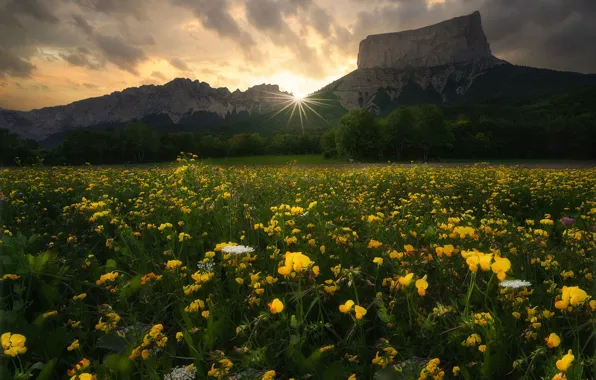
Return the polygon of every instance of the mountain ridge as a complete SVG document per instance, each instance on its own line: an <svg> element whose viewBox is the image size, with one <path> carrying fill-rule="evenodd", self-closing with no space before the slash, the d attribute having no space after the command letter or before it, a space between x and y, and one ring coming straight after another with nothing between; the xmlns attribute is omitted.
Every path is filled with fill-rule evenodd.
<svg viewBox="0 0 596 380"><path fill-rule="evenodd" d="M128 88L97 97L79 100L66 105L49 107L27 111L15 111L0 109L0 127L25 137L41 141L82 128L119 128L128 121L144 120L154 127L175 130L188 130L219 134L264 131L268 132L328 128L350 109L364 107L381 116L398 106L428 103L441 105L532 100L583 85L596 84L596 75L535 68L514 65L493 56L483 30L479 11L418 29L367 36L361 43L358 54L359 68L316 91L310 96L325 98L326 106L331 108L328 120L321 121L315 116L305 126L276 113L281 109L283 100L290 100L290 93L280 91L279 85L263 84L252 86L243 92L238 89L232 92L226 87L213 88L208 83L186 78L177 78L162 85L146 85ZM321 113L325 112L320 101L310 105Z"/></svg>
<svg viewBox="0 0 596 380"><path fill-rule="evenodd" d="M153 115L166 115L176 124L183 118L198 112L209 112L224 120L229 114L248 113L265 113L277 108L283 97L289 97L289 93L280 91L278 85L262 84L253 86L244 91L237 90L233 92L224 87L214 88L207 83L185 78L177 78L163 85L146 85L128 88L97 97L80 100L65 105L48 107L27 111L18 111L4 110L0 111L0 126L29 138L42 140L54 134L73 128L88 127L99 124L137 120Z"/></svg>

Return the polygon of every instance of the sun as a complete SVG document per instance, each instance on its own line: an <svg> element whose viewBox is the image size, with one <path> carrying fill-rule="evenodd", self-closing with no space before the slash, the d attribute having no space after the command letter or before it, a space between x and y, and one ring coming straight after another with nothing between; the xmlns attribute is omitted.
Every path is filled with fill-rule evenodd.
<svg viewBox="0 0 596 380"><path fill-rule="evenodd" d="M302 101L306 96L307 95L299 91L294 91L292 94L293 98L297 101Z"/></svg>

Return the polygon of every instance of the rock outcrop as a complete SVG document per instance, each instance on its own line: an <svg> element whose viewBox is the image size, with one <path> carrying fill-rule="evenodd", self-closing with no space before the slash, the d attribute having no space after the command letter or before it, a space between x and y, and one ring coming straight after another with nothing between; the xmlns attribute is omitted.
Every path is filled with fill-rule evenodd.
<svg viewBox="0 0 596 380"><path fill-rule="evenodd" d="M369 36L360 43L358 58L358 69L377 68L406 69L411 68L439 66L492 58L490 47L482 28L480 13L477 11L469 15L458 17L429 26L414 30L374 35Z"/></svg>
<svg viewBox="0 0 596 380"><path fill-rule="evenodd" d="M482 28L480 12L475 12L469 15L459 17L419 29L400 32L372 35L361 41L358 56L358 69L323 88L319 91L332 91L345 108L366 107L379 114L386 105L394 107L400 104L412 103L412 93L424 95L424 99L417 99L422 102L449 103L466 93L476 78L494 66L508 63L493 56L488 42Z"/></svg>
<svg viewBox="0 0 596 380"><path fill-rule="evenodd" d="M211 113L222 119L243 112L250 114L270 112L280 107L281 97L289 94L280 91L278 85L257 85L244 92L238 90L231 92L226 88L212 88L208 83L179 78L163 85L148 85L135 88L130 88L104 96L82 100L63 106L49 107L25 112L21 111L0 110L0 128L4 128L28 138L42 140L56 133L73 129L111 123L117 123L137 120L156 115L167 115L175 125L182 119L200 111Z"/></svg>

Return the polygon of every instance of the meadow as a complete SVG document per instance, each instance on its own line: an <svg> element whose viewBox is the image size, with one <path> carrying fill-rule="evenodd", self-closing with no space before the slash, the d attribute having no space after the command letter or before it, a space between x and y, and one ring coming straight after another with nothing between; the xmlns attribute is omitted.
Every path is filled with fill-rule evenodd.
<svg viewBox="0 0 596 380"><path fill-rule="evenodd" d="M310 167L287 165L276 167L224 168L202 163L196 156L186 155L174 166L125 168L104 167L0 169L0 324L0 378L75 379L395 379L588 379L596 377L596 291L593 278L596 270L596 169L528 169L502 166L434 167L430 166Z"/></svg>

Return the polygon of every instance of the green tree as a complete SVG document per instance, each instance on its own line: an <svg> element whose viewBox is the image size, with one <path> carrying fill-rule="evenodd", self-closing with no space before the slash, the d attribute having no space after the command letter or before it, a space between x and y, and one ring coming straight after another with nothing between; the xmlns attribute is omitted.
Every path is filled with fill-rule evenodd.
<svg viewBox="0 0 596 380"><path fill-rule="evenodd" d="M158 150L160 141L157 131L153 130L147 123L140 121L133 122L129 122L121 132L122 143L125 147L125 151L133 155L135 161L143 161L147 153L155 152Z"/></svg>
<svg viewBox="0 0 596 380"><path fill-rule="evenodd" d="M341 118L336 133L336 140L338 153L342 156L349 158L361 159L362 158L375 158L379 156L381 151L381 138L379 128L373 117L367 109L360 108L352 110Z"/></svg>
<svg viewBox="0 0 596 380"><path fill-rule="evenodd" d="M450 145L453 137L450 129L441 110L435 105L423 105L420 110L420 116L417 124L418 134L418 143L423 151L423 158L426 162L431 148Z"/></svg>
<svg viewBox="0 0 596 380"><path fill-rule="evenodd" d="M262 137L257 133L244 133L240 134L236 134L231 137L229 141L229 154L239 156L248 155L256 155L263 154L264 150L265 143Z"/></svg>
<svg viewBox="0 0 596 380"><path fill-rule="evenodd" d="M329 157L334 157L338 154L337 150L336 135L336 129L329 129L321 138L321 148L323 152L324 157L328 158Z"/></svg>
<svg viewBox="0 0 596 380"><path fill-rule="evenodd" d="M387 119L386 134L388 146L396 153L397 160L398 159L402 158L405 149L415 143L417 139L417 123L421 113L417 107L399 107L390 113Z"/></svg>

